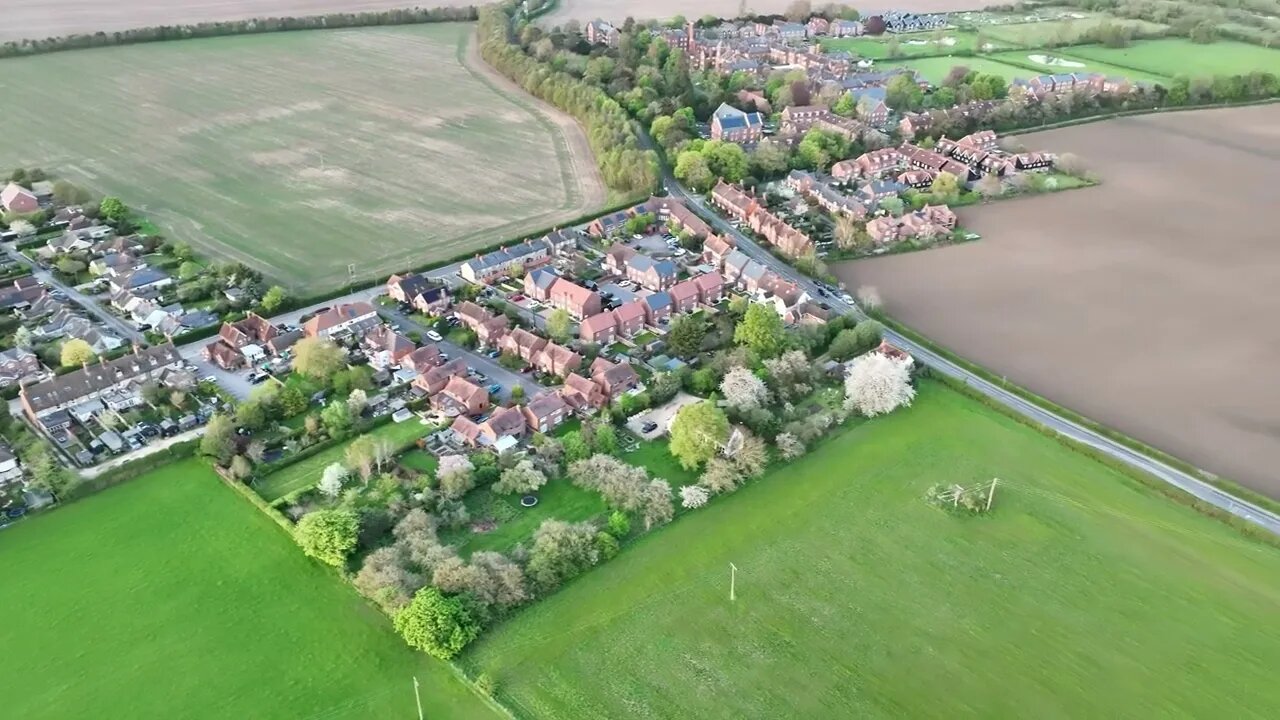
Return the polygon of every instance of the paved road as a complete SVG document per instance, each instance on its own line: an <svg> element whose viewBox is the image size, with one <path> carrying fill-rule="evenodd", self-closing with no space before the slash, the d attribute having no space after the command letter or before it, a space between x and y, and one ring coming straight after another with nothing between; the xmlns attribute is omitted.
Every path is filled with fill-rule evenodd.
<svg viewBox="0 0 1280 720"><path fill-rule="evenodd" d="M11 244L5 243L2 248L7 256L30 269L32 275L40 282L63 292L69 300L76 302L105 325L114 330L123 339L145 345L147 344L144 334L125 321L107 311L92 297L86 295L56 278L54 274L40 267L16 249Z"/></svg>
<svg viewBox="0 0 1280 720"><path fill-rule="evenodd" d="M1137 469L1147 472L1209 504L1280 535L1280 515L1238 498L1194 476L1167 465L1032 403L1011 392L986 380L909 339L887 328L883 334L888 341L920 359L936 371L960 380L990 398L1070 439L1086 444ZM817 283L774 255L712 211L700 196L689 193L669 173L664 175L664 185L670 194L682 199L695 208L721 233L732 237L741 251L804 288L812 296L821 297ZM855 305L827 295L824 300L838 310L866 317Z"/></svg>
<svg viewBox="0 0 1280 720"><path fill-rule="evenodd" d="M547 390L531 378L503 367L496 360L445 340L436 344L453 358L464 358L469 367L485 374L488 378L487 383L497 382L503 386L499 395L504 401L510 398L511 388L519 385L524 388L525 397L530 399ZM378 312L389 322L406 327L406 333L410 328L424 334L433 328L414 317L405 315L395 308L381 307Z"/></svg>

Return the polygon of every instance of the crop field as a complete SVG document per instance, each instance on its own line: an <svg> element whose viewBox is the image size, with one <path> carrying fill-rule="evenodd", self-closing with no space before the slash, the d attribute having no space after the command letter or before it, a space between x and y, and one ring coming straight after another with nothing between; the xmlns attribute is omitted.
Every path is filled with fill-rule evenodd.
<svg viewBox="0 0 1280 720"><path fill-rule="evenodd" d="M1029 70L981 57L936 57L899 61L888 61L877 64L877 67L905 66L915 69L928 80L934 83L941 83L954 66L963 66L980 73L998 75L1010 81L1016 78L1028 78L1040 74Z"/></svg>
<svg viewBox="0 0 1280 720"><path fill-rule="evenodd" d="M415 717L413 677L421 682L425 710L431 718L488 718L497 716L444 665L406 647L381 614L327 571L307 559L272 522L222 484L206 466L186 460L0 533L0 599L5 611L0 671L7 678L3 716L28 720L92 717L99 720L265 718L351 719Z"/></svg>
<svg viewBox="0 0 1280 720"><path fill-rule="evenodd" d="M355 438L348 442L340 443L269 474L257 482L255 489L266 501L271 502L291 493L314 485L319 482L325 467L334 462L342 462L347 448ZM424 426L414 418L401 423L391 423L383 425L366 434L387 440L399 447L406 446L429 433L431 428Z"/></svg>
<svg viewBox="0 0 1280 720"><path fill-rule="evenodd" d="M1280 712L1280 689L1269 672L1280 659L1280 626L1273 621L1280 598L1280 552L1169 500L1100 464L939 385L926 384L912 409L844 431L804 458L636 543L621 555L488 633L462 658L471 670L492 673L500 698L522 717L886 718L971 717L1273 717ZM992 516L966 519L927 505L921 496L934 482L978 483L1000 477ZM736 600L729 600L729 562L737 566Z"/></svg>
<svg viewBox="0 0 1280 720"><path fill-rule="evenodd" d="M1161 74L1112 65L1103 61L1084 58L1073 54L1078 48L1073 47L1048 50L1020 50L994 53L988 56L991 60L1024 69L1029 75L1042 74L1097 72L1109 76L1125 77L1133 80L1164 83L1168 83L1171 78Z"/></svg>
<svg viewBox="0 0 1280 720"><path fill-rule="evenodd" d="M1272 370L1280 365L1280 296L1276 292L1280 254L1272 223L1258 210L1274 205L1280 155L1280 104L1257 107L1173 113L1121 119L1026 135L1023 142L1034 149L1077 154L1102 181L1097 187L964 209L960 221L984 239L935 251L857 261L836 270L849 287L878 286L892 315L962 355L1051 400L1228 479L1280 499L1276 468L1280 466L1280 389Z"/></svg>
<svg viewBox="0 0 1280 720"><path fill-rule="evenodd" d="M1280 49L1263 47L1234 41L1220 41L1209 44L1197 44L1185 39L1168 38L1137 42L1126 48L1108 48L1100 46L1084 46L1065 49L1064 53L1084 61L1109 63L1172 77L1179 75L1196 76L1200 75L1243 74L1254 71L1280 73Z"/></svg>
<svg viewBox="0 0 1280 720"><path fill-rule="evenodd" d="M408 27L296 32L148 44L3 60L6 132L0 140L0 156L8 166L40 166L121 198L149 214L166 234L219 257L243 261L302 295L336 288L348 282L350 263L357 278L372 277L456 255L574 217L604 202L604 191L578 126L490 76L471 46L471 24L436 24Z"/></svg>
<svg viewBox="0 0 1280 720"><path fill-rule="evenodd" d="M985 35L1001 43L1027 48L1036 48L1052 43L1072 43L1083 33L1103 24L1110 24L1133 28L1137 33L1152 33L1164 30L1166 26L1161 24L1147 21L1098 15L1092 15L1084 18L1057 20L1017 24L997 24L984 26L980 29Z"/></svg>

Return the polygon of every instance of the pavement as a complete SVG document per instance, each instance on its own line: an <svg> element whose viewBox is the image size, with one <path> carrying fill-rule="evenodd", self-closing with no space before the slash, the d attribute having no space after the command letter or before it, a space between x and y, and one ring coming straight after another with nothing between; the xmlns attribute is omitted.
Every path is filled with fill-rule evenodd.
<svg viewBox="0 0 1280 720"><path fill-rule="evenodd" d="M77 303L106 326L114 330L120 337L129 341L147 345L144 334L122 319L112 314L99 305L96 299L59 280L53 273L41 267L17 250L10 243L5 243L3 247L4 253L13 260L27 267L38 282L61 291L68 299Z"/></svg>
<svg viewBox="0 0 1280 720"><path fill-rule="evenodd" d="M988 381L908 338L886 328L883 335L890 343L910 353L936 371L956 379L1019 414L1051 429L1063 436L1091 447L1113 458L1153 476L1219 509L1280 535L1280 515L1238 498L1192 475L1170 466L1026 400L1012 392ZM854 315L861 319L867 317L858 307L830 294L823 296L817 283L771 253L709 208L701 197L687 192L664 168L664 186L671 195L681 199L694 208L720 233L733 238L739 250L800 286L815 298L820 298L838 311Z"/></svg>

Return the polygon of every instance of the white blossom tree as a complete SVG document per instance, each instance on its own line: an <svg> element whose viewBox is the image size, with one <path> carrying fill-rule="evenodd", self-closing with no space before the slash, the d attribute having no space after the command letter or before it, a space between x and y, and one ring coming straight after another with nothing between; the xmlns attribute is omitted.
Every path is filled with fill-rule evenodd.
<svg viewBox="0 0 1280 720"><path fill-rule="evenodd" d="M873 310L879 308L882 304L882 298L877 288L874 286L860 286L856 292L856 297L858 302L864 310Z"/></svg>
<svg viewBox="0 0 1280 720"><path fill-rule="evenodd" d="M462 496L474 486L474 466L466 455L447 455L440 458L436 473L440 494L449 499L455 499Z"/></svg>
<svg viewBox="0 0 1280 720"><path fill-rule="evenodd" d="M699 485L685 485L680 489L681 503L684 508L691 509L701 508L709 501L710 493L706 488Z"/></svg>
<svg viewBox="0 0 1280 720"><path fill-rule="evenodd" d="M10 223L9 230L14 233L19 237L28 237L36 234L36 228L31 222L21 219L17 219Z"/></svg>
<svg viewBox="0 0 1280 720"><path fill-rule="evenodd" d="M716 494L735 491L743 478L741 473L731 460L722 457L714 457L708 463L698 482L709 491Z"/></svg>
<svg viewBox="0 0 1280 720"><path fill-rule="evenodd" d="M749 370L743 367L734 367L725 374L720 387L722 394L729 405L741 412L745 412L759 408L765 405L767 400L768 390L764 382Z"/></svg>
<svg viewBox="0 0 1280 720"><path fill-rule="evenodd" d="M776 358L765 360L764 364L770 379L770 386L777 395L783 398L790 398L807 395L811 389L811 382L813 375L813 367L807 355L801 350L791 350Z"/></svg>
<svg viewBox="0 0 1280 720"><path fill-rule="evenodd" d="M346 467L340 463L334 462L324 468L321 479L316 487L320 493L330 498L335 498L341 492L343 484L349 473Z"/></svg>
<svg viewBox="0 0 1280 720"><path fill-rule="evenodd" d="M873 417L891 412L901 406L910 406L916 391L911 385L907 364L878 352L872 352L855 359L849 369L845 382L846 399L845 404L846 409L857 412L867 417Z"/></svg>
<svg viewBox="0 0 1280 720"><path fill-rule="evenodd" d="M806 448L803 442L793 434L784 432L779 434L775 439L775 443L780 453L784 459L790 460L795 459L801 456L806 452Z"/></svg>
<svg viewBox="0 0 1280 720"><path fill-rule="evenodd" d="M643 494L644 501L642 513L646 531L656 525L668 523L674 516L674 510L671 486L664 479L653 479L644 487Z"/></svg>
<svg viewBox="0 0 1280 720"><path fill-rule="evenodd" d="M363 389L357 388L351 391L347 398L346 402L349 413L354 418L359 418L366 408L368 404L366 392Z"/></svg>
<svg viewBox="0 0 1280 720"><path fill-rule="evenodd" d="M500 494L521 493L529 493L537 490L546 484L547 478L530 459L522 459L516 465L503 471L499 479L492 487L493 492Z"/></svg>

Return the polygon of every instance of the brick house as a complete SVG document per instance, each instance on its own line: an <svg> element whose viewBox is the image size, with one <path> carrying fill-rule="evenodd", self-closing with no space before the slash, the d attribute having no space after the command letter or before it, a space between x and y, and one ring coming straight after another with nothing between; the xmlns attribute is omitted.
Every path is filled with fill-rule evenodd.
<svg viewBox="0 0 1280 720"><path fill-rule="evenodd" d="M567 375L560 392L564 400L572 407L579 410L599 410L608 404L609 398L601 387L591 380L575 372Z"/></svg>
<svg viewBox="0 0 1280 720"><path fill-rule="evenodd" d="M14 347L0 353L0 387L6 387L19 383L28 378L33 378L42 374L42 368L38 356L31 351L18 347Z"/></svg>
<svg viewBox="0 0 1280 720"><path fill-rule="evenodd" d="M454 315L460 322L475 333L480 344L487 347L496 346L506 332L509 322L505 315L496 315L469 300L455 307Z"/></svg>
<svg viewBox="0 0 1280 720"><path fill-rule="evenodd" d="M385 325L379 325L364 335L361 344L368 358L370 366L375 370L384 370L398 365L415 350L415 345L411 340L395 331L392 327Z"/></svg>
<svg viewBox="0 0 1280 720"><path fill-rule="evenodd" d="M620 40L620 31L610 23L601 19L595 19L585 24L584 33L587 42L594 45L599 44L616 47Z"/></svg>
<svg viewBox="0 0 1280 720"><path fill-rule="evenodd" d="M671 301L671 308L673 312L678 313L690 312L698 307L699 299L699 291L695 280L689 279L676 284L668 291Z"/></svg>
<svg viewBox="0 0 1280 720"><path fill-rule="evenodd" d="M612 312L616 320L616 330L618 337L629 338L639 333L644 328L646 315L643 301L636 300L622 304Z"/></svg>
<svg viewBox="0 0 1280 720"><path fill-rule="evenodd" d="M572 409L559 392L551 392L542 394L528 402L522 409L526 424L536 432L547 433L559 426L571 415Z"/></svg>
<svg viewBox="0 0 1280 720"><path fill-rule="evenodd" d="M633 368L628 363L614 363L602 358L597 358L592 364L590 370L592 380L601 390L611 403L624 393L638 386L640 382L639 377Z"/></svg>
<svg viewBox="0 0 1280 720"><path fill-rule="evenodd" d="M855 159L842 161L834 164L831 169L832 176L838 180L847 180L855 178L870 177L888 169L901 167L905 162L903 154L896 148L884 148L876 150L869 151Z"/></svg>
<svg viewBox="0 0 1280 720"><path fill-rule="evenodd" d="M434 287L430 287L413 296L410 301L411 305L418 311L428 315L441 315L449 308L451 301L447 286L440 285Z"/></svg>
<svg viewBox="0 0 1280 720"><path fill-rule="evenodd" d="M551 285L548 292L548 301L553 307L565 309L576 319L581 319L601 312L602 301L599 294L564 278L557 278Z"/></svg>
<svg viewBox="0 0 1280 720"><path fill-rule="evenodd" d="M539 267L530 271L524 276L523 287L524 294L528 297L541 302L549 301L551 287L560 277L554 268L546 267Z"/></svg>
<svg viewBox="0 0 1280 720"><path fill-rule="evenodd" d="M603 262L604 267L614 274L625 276L627 265L631 258L637 254L637 251L621 243L614 243L605 252L605 256Z"/></svg>
<svg viewBox="0 0 1280 720"><path fill-rule="evenodd" d="M719 269L723 264L725 258L735 247L734 243L728 237L712 235L707 237L704 243L702 256L703 262Z"/></svg>
<svg viewBox="0 0 1280 720"><path fill-rule="evenodd" d="M806 105L802 106L791 106L784 109L780 115L780 128L783 134L791 135L804 133L811 128L818 122L830 114L830 110L826 106L814 105Z"/></svg>
<svg viewBox="0 0 1280 720"><path fill-rule="evenodd" d="M0 193L0 204L6 211L18 214L35 213L41 208L38 198L33 192L14 182L9 182Z"/></svg>
<svg viewBox="0 0 1280 720"><path fill-rule="evenodd" d="M625 276L630 280L649 290L658 291L668 289L677 279L677 267L669 260L656 260L647 255L635 253L627 260L625 268Z"/></svg>
<svg viewBox="0 0 1280 720"><path fill-rule="evenodd" d="M762 210L750 216L749 224L752 230L764 237L768 242L776 247L784 254L792 258L800 257L812 251L814 247L812 240L804 233L792 227L782 220L768 211Z"/></svg>
<svg viewBox="0 0 1280 720"><path fill-rule="evenodd" d="M723 103L713 113L710 130L712 139L741 144L757 142L762 136L763 130L763 116L758 112L748 113Z"/></svg>
<svg viewBox="0 0 1280 720"><path fill-rule="evenodd" d="M664 323L670 318L673 308L672 298L667 291L659 291L644 297L639 301L643 304L645 315L645 322L652 326Z"/></svg>
<svg viewBox="0 0 1280 720"><path fill-rule="evenodd" d="M719 273L711 272L700 275L692 280L697 289L699 302L706 305L713 305L722 300L725 282Z"/></svg>
<svg viewBox="0 0 1280 720"><path fill-rule="evenodd" d="M424 394L433 395L444 389L450 379L467 375L468 366L462 358L456 358L439 365L419 370L419 374L414 379L412 385Z"/></svg>
<svg viewBox="0 0 1280 720"><path fill-rule="evenodd" d="M656 197L651 197L646 204L650 212L654 213L659 223L673 228L678 232L687 231L695 237L707 237L711 235L713 229L681 201L670 197Z"/></svg>
<svg viewBox="0 0 1280 720"><path fill-rule="evenodd" d="M542 372L562 377L577 370L583 362L583 357L575 351L553 342L548 342L535 357L534 363Z"/></svg>
<svg viewBox="0 0 1280 720"><path fill-rule="evenodd" d="M712 204L734 217L740 219L744 219L757 210L759 206L755 200L736 187L720 180L712 190L711 195Z"/></svg>
<svg viewBox="0 0 1280 720"><path fill-rule="evenodd" d="M280 334L280 330L269 320L251 312L243 319L234 323L224 323L219 331L217 339L202 348L202 358L226 370L234 370L261 359L267 352L266 345Z"/></svg>
<svg viewBox="0 0 1280 720"><path fill-rule="evenodd" d="M504 336L500 342L500 348L505 352L519 358L529 364L533 364L536 357L547 344L547 340L522 328L516 328Z"/></svg>
<svg viewBox="0 0 1280 720"><path fill-rule="evenodd" d="M358 334L372 327L379 322L376 310L369 302L360 302L341 304L314 316L303 324L303 331L307 337L330 338L351 334Z"/></svg>
<svg viewBox="0 0 1280 720"><path fill-rule="evenodd" d="M605 344L613 343L617 338L617 321L614 311L609 311L592 316L582 321L579 327L579 336L582 341L590 343Z"/></svg>
<svg viewBox="0 0 1280 720"><path fill-rule="evenodd" d="M562 232L558 231L538 239L532 239L485 254L479 255L460 266L459 274L466 280L476 283L490 283L508 276L513 266L517 266L527 270L546 263L553 257L574 244L573 239Z"/></svg>
<svg viewBox="0 0 1280 720"><path fill-rule="evenodd" d="M429 344L415 349L401 360L402 366L411 368L420 375L425 373L434 368L441 366L446 361L437 344Z"/></svg>
<svg viewBox="0 0 1280 720"><path fill-rule="evenodd" d="M456 375L449 378L443 389L431 397L431 404L433 408L442 412L469 415L481 414L491 406L488 391L461 376Z"/></svg>
<svg viewBox="0 0 1280 720"><path fill-rule="evenodd" d="M386 281L387 295L400 303L410 303L414 297L435 285L432 281L422 274L409 274L407 275L393 275Z"/></svg>

